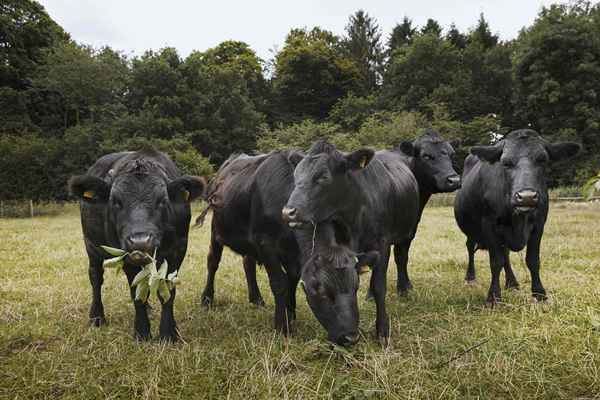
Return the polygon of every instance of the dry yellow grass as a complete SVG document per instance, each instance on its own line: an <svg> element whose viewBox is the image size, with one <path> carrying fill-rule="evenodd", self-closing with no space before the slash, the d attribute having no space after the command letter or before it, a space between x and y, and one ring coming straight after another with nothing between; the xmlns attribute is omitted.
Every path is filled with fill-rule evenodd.
<svg viewBox="0 0 600 400"><path fill-rule="evenodd" d="M395 268L390 266L388 304L392 330L391 346L383 348L371 336L375 318L374 305L364 300L366 282L362 282L360 297L362 340L350 350L330 347L299 290L297 334L287 340L274 334L271 326L273 303L265 273L259 269L259 284L268 306L259 309L248 304L241 259L226 250L217 279L215 307L209 311L200 308L199 297L205 281L205 261L209 231L208 225L192 231L189 252L181 271L182 284L177 292L176 315L184 342L170 346L155 342L137 344L132 339L132 308L124 276L105 275L104 302L109 325L98 330L87 326L90 289L77 209L70 205L61 216L0 220L0 398L124 398L351 398L592 398L600 396L600 205L559 205L552 207L542 248L542 278L552 303L530 305L529 276L521 254L513 254L512 261L522 287L520 291L504 291L504 305L490 311L483 306L490 278L486 252L477 252L476 262L480 284L474 288L463 285L466 258L465 239L455 225L451 207L427 208L411 253L409 268L415 289L408 298L399 299L394 292ZM155 337L159 314L156 305L151 315ZM461 355L464 350L482 342L481 346Z"/></svg>

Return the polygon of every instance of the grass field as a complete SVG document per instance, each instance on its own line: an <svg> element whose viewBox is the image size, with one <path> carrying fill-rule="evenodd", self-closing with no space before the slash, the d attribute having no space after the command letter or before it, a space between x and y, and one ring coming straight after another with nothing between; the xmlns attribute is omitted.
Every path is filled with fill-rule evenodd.
<svg viewBox="0 0 600 400"><path fill-rule="evenodd" d="M455 224L451 207L427 208L410 256L409 268L415 289L406 299L395 296L395 267L390 267L387 300L391 321L391 343L384 349L372 336L375 317L374 303L364 301L367 283L363 279L360 294L362 340L350 350L331 347L325 340L325 333L312 315L300 290L298 294L299 310L295 336L285 340L272 331L273 302L264 270L259 269L259 284L268 306L262 309L249 305L240 257L226 251L217 277L215 307L209 311L201 308L198 300L206 278L205 263L209 231L208 225L192 231L188 255L180 273L182 280L176 303L176 316L184 342L168 346L155 341L139 344L132 341L132 308L124 275L105 274L104 303L109 325L98 330L87 326L90 289L77 207L69 205L61 216L0 220L0 398L88 398L333 398L362 399L381 398L600 398L600 205L557 205L552 207L542 246L542 278L551 300L548 304L530 304L530 281L522 253L511 256L522 290L504 292L503 304L492 310L483 307L489 283L488 253L477 252L478 286L468 288L463 282L466 259L465 239ZM151 317L153 333L157 337L159 307L155 304Z"/></svg>

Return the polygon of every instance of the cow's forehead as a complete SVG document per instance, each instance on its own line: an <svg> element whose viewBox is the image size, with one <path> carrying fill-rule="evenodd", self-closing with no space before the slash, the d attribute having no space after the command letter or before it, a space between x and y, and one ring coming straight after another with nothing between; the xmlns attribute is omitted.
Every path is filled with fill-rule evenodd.
<svg viewBox="0 0 600 400"><path fill-rule="evenodd" d="M503 154L507 156L520 158L521 157L532 157L542 153L546 153L545 146L545 142L538 136L518 136L509 138L505 142L503 150Z"/></svg>
<svg viewBox="0 0 600 400"><path fill-rule="evenodd" d="M166 183L161 176L150 174L122 174L115 177L112 187L113 191L125 191L129 193L148 193L161 192L166 190Z"/></svg>
<svg viewBox="0 0 600 400"><path fill-rule="evenodd" d="M304 158L298 166L295 172L302 175L311 175L320 171L328 167L328 162L331 157L330 155L324 153L320 153L322 154L311 155Z"/></svg>
<svg viewBox="0 0 600 400"><path fill-rule="evenodd" d="M419 141L418 145L421 151L430 152L440 152L444 150L450 152L453 150L451 146L448 142L440 140L433 141L431 140L424 140L420 142Z"/></svg>

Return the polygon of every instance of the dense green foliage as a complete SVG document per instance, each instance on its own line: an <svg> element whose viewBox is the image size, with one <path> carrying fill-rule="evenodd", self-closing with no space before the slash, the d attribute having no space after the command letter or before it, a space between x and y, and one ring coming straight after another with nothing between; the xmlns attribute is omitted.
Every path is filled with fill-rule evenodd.
<svg viewBox="0 0 600 400"><path fill-rule="evenodd" d="M173 48L150 50L138 57L128 57L109 47L97 49L73 41L34 0L11 0L0 5L0 158L0 199L66 199L65 183L69 175L83 172L100 154L147 145L166 150L189 172L208 174L233 152L263 151L290 146L305 148L316 138L328 137L342 148L394 146L426 127L435 127L451 138L460 138L465 146L488 142L493 135L529 125L553 140L571 139L583 143L585 152L575 161L552 167L551 184L577 185L586 181L600 165L600 8L584 0L544 8L530 27L524 28L516 40L504 41L493 33L483 14L469 32L462 32L454 25L445 28L432 18L419 28L407 16L385 37L374 17L361 9L350 16L342 35L316 27L291 30L273 60L261 60L245 42L227 41L205 51L195 51L184 58Z"/></svg>

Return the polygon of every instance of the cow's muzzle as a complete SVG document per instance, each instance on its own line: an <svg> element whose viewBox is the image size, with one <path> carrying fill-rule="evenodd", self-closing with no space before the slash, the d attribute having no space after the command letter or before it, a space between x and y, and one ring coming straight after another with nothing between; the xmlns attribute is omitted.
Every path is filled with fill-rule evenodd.
<svg viewBox="0 0 600 400"><path fill-rule="evenodd" d="M291 228L297 228L301 227L306 224L305 223L304 221L299 221L298 216L297 209L293 207L287 207L287 206L282 209L282 217L284 222Z"/></svg>
<svg viewBox="0 0 600 400"><path fill-rule="evenodd" d="M513 205L516 211L523 213L528 212L533 210L538 207L539 201L539 195L537 191L528 189L518 191L514 194Z"/></svg>

